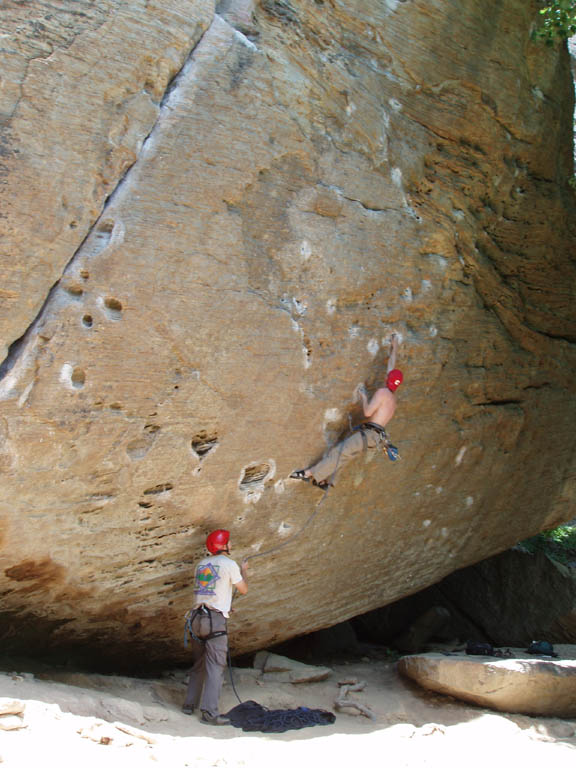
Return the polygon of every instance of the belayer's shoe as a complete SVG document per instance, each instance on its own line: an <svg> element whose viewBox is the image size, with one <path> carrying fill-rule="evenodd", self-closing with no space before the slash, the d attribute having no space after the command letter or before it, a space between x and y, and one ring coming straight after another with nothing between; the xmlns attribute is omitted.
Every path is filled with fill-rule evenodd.
<svg viewBox="0 0 576 768"><path fill-rule="evenodd" d="M217 725L230 725L231 723L229 718L223 715L216 715L214 716L203 710L199 721L204 724Z"/></svg>
<svg viewBox="0 0 576 768"><path fill-rule="evenodd" d="M184 705L181 710L183 714L188 715L192 715L194 712L194 707L192 706Z"/></svg>

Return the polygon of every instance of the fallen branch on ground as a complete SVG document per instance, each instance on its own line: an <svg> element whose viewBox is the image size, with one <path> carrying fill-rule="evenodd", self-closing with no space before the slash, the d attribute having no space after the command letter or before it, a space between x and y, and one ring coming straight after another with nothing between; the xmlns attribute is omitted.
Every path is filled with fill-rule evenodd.
<svg viewBox="0 0 576 768"><path fill-rule="evenodd" d="M363 691L366 686L366 681L359 682L354 679L341 681L338 684L340 691L334 703L335 709L339 711L352 708L357 710L363 715L375 721L376 717L369 707L358 702L348 698L348 694L350 693Z"/></svg>

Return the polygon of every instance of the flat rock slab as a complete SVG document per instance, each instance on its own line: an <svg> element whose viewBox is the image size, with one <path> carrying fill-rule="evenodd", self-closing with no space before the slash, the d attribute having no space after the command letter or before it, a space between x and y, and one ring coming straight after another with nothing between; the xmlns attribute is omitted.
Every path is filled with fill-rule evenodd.
<svg viewBox="0 0 576 768"><path fill-rule="evenodd" d="M569 660L534 658L507 658L503 659L461 655L447 656L436 652L402 657L398 663L400 672L426 689L453 696L464 701L495 710L521 714L566 717L576 717L576 660Z"/></svg>
<svg viewBox="0 0 576 768"><path fill-rule="evenodd" d="M14 699L0 697L0 716L13 715L22 715L25 710L25 702Z"/></svg>
<svg viewBox="0 0 576 768"><path fill-rule="evenodd" d="M332 674L332 670L327 667L312 666L275 654L266 651L262 651L256 654L254 661L254 668L262 671L262 679L272 682L306 683L322 681L328 678Z"/></svg>

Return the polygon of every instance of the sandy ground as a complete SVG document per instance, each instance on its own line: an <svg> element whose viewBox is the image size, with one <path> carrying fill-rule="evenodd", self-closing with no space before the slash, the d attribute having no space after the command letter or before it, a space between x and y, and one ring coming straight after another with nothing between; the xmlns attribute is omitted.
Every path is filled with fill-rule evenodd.
<svg viewBox="0 0 576 768"><path fill-rule="evenodd" d="M275 735L247 734L230 726L221 727L207 726L180 712L186 681L181 671L156 680L53 671L35 674L20 671L0 673L0 696L26 702L22 729L0 732L0 756L3 766L32 768L37 765L82 768L128 768L159 764L168 768L187 766L230 768L270 768L320 766L333 767L363 765L397 768L470 768L507 765L512 760L523 768L552 766L559 768L576 766L576 721L501 714L461 704L453 699L424 692L399 676L394 662L364 659L332 666L334 674L324 682L297 685L257 680L255 671L240 669L234 671L235 686L243 700L252 699L272 709L303 706L333 710L339 680L354 678L368 682L365 691L354 696L374 711L376 720L349 713L337 714L336 723ZM228 679L222 695L222 712L238 703Z"/></svg>

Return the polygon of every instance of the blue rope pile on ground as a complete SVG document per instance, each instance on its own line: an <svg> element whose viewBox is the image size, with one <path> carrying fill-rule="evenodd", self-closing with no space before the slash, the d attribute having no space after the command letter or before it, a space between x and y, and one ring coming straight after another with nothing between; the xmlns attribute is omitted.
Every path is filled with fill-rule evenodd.
<svg viewBox="0 0 576 768"><path fill-rule="evenodd" d="M327 725L335 722L335 715L331 712L319 709L310 709L306 707L299 707L295 709L287 709L269 710L256 702L249 700L231 709L226 715L230 720L231 724L247 732L282 733L286 731L319 725Z"/></svg>

